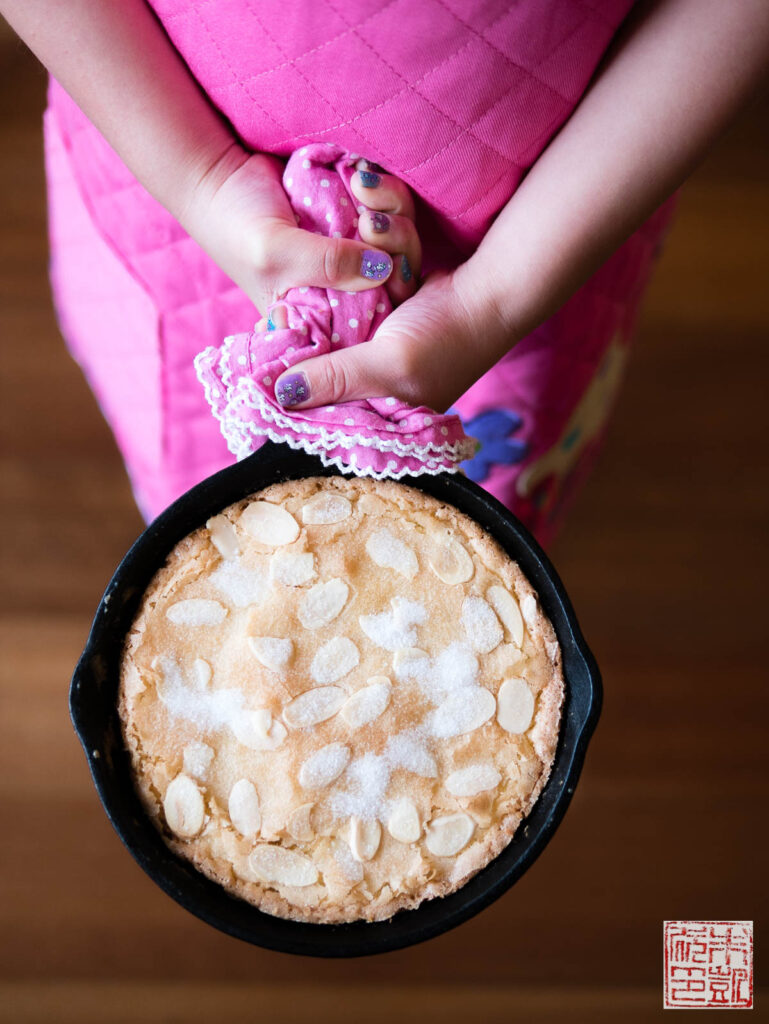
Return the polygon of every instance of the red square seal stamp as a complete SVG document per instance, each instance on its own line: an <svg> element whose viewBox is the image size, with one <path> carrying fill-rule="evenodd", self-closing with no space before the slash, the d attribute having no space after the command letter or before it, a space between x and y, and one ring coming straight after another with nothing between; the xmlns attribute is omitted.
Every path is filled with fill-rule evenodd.
<svg viewBox="0 0 769 1024"><path fill-rule="evenodd" d="M664 926L664 1009L753 1009L753 921L665 921Z"/></svg>

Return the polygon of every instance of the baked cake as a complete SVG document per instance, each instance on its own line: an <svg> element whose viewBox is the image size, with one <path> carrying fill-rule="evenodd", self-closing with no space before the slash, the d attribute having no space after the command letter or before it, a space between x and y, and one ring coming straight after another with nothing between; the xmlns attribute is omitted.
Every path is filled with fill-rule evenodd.
<svg viewBox="0 0 769 1024"><path fill-rule="evenodd" d="M521 569L478 524L452 507L398 482L321 476L277 484L232 505L179 542L150 583L124 645L119 700L121 722L141 801L169 847L227 890L275 916L320 923L381 919L457 889L506 847L548 778L555 752L564 688L559 644Z"/></svg>

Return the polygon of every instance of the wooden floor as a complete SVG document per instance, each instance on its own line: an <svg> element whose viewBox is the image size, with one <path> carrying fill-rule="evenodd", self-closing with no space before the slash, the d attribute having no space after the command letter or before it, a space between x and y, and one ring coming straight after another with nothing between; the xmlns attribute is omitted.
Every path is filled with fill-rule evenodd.
<svg viewBox="0 0 769 1024"><path fill-rule="evenodd" d="M556 837L530 872L490 909L453 932L409 950L357 961L325 962L262 951L226 937L190 916L155 887L125 852L101 810L67 714L67 685L104 584L141 526L115 445L79 370L64 350L53 318L46 277L45 218L40 129L45 77L21 47L0 36L0 335L2 339L2 685L0 689L0 1020L9 1022L271 1020L283 1021L384 1020L641 1022L661 1017L661 938L664 919L755 919L759 954L766 946L767 720L769 713L766 606L768 512L766 380L769 367L769 146L762 127L769 123L767 94L754 103L691 181L648 299L636 351L608 446L553 553L605 675L605 709L573 805Z"/></svg>

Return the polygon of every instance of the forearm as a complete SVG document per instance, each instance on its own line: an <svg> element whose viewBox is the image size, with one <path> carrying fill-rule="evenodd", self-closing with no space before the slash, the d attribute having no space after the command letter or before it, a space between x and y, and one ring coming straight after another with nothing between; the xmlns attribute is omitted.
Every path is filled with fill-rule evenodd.
<svg viewBox="0 0 769 1024"><path fill-rule="evenodd" d="M683 181L746 98L762 74L769 52L769 4L764 0L666 0L643 8L622 34L590 88L566 125L545 151L493 225L476 254L459 272L459 283L470 302L489 301L504 328L499 334L497 358L509 347L509 338L521 338L555 311Z"/></svg>
<svg viewBox="0 0 769 1024"><path fill-rule="evenodd" d="M0 12L91 120L147 190L183 223L190 195L201 181L223 176L246 157L186 67L144 0L0 0Z"/></svg>

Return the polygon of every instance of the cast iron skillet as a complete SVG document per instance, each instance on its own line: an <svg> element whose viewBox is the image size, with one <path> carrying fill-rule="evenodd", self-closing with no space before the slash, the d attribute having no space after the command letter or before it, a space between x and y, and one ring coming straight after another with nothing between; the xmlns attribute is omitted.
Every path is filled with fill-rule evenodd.
<svg viewBox="0 0 769 1024"><path fill-rule="evenodd" d="M86 646L75 670L69 692L72 722L86 753L93 780L110 821L135 860L162 889L193 914L226 933L259 946L290 953L326 957L353 957L389 951L424 941L450 929L478 913L505 892L525 872L545 847L566 811L579 776L588 743L600 713L602 691L598 667L580 632L570 601L552 565L534 539L502 504L464 476L447 474L409 478L407 484L465 512L487 530L519 564L537 592L544 611L552 622L562 649L566 694L559 739L551 775L533 810L502 853L457 891L401 912L385 922L325 925L295 922L266 914L228 893L169 850L143 810L132 783L129 757L123 746L117 708L117 698L122 644L148 583L176 543L223 508L271 484L301 477L343 475L311 456L269 442L246 459L211 476L189 490L147 527L123 558L100 601Z"/></svg>

